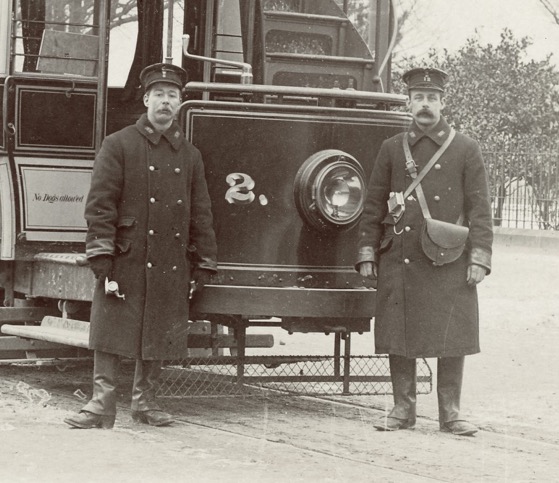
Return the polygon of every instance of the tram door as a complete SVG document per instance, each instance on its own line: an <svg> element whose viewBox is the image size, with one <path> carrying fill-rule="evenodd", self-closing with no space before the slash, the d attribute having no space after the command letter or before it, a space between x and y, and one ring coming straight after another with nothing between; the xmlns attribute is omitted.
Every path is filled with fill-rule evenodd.
<svg viewBox="0 0 559 483"><path fill-rule="evenodd" d="M94 158L104 136L134 122L144 110L137 76L146 63L160 62L164 53L166 61L180 64L182 58L180 41L163 52L163 38L174 26L177 37L182 35L183 14L171 17L171 23L163 21L169 11L155 7L161 2L142 2L139 10L136 1L80 0L15 0L3 3L0 12L0 87L3 101L0 158L0 179L1 259L9 260L33 255L54 242L74 251L85 239L86 225L83 215ZM175 2L177 14L183 7L181 2ZM108 50L105 40L110 40Z"/></svg>

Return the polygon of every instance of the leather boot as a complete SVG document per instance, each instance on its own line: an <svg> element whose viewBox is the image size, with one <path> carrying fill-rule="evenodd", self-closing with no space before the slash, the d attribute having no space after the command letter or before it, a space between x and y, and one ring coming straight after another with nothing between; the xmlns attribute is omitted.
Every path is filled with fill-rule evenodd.
<svg viewBox="0 0 559 483"><path fill-rule="evenodd" d="M464 420L460 419L460 405L463 374L465 358L463 357L449 357L439 358L437 364L437 389L439 413L439 422L441 431L448 432L458 435L469 436L477 432L477 428L472 424Z"/></svg>
<svg viewBox="0 0 559 483"><path fill-rule="evenodd" d="M132 417L134 421L155 426L164 426L174 423L174 418L161 410L155 400L155 394L162 365L161 361L149 360L137 360L136 362L131 406L132 412Z"/></svg>
<svg viewBox="0 0 559 483"><path fill-rule="evenodd" d="M66 418L64 421L71 426L83 429L88 429L98 427L109 429L113 427L116 413L116 381L120 363L120 359L118 355L108 353L100 351L94 351L94 358L93 383L93 392L91 400L85 405L79 413L74 416Z"/></svg>
<svg viewBox="0 0 559 483"><path fill-rule="evenodd" d="M391 379L393 388L394 406L389 415L380 419L374 426L377 430L392 431L402 429L413 429L416 421L416 360L407 358L402 356L390 355L389 358Z"/></svg>
<svg viewBox="0 0 559 483"><path fill-rule="evenodd" d="M98 428L107 429L112 429L115 421L115 415L101 415L82 410L78 413L64 419L64 422L75 428L84 429Z"/></svg>

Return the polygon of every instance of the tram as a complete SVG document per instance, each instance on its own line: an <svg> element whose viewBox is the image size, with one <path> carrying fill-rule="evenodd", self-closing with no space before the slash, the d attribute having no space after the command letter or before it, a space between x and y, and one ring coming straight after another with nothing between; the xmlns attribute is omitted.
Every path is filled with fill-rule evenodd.
<svg viewBox="0 0 559 483"><path fill-rule="evenodd" d="M94 282L83 253L86 227L83 215L95 154L105 136L134 122L144 110L139 89L139 73L144 66L163 61L183 66L190 73L179 118L186 137L203 153L218 243L219 273L195 301L194 313L213 324L211 334L197 346L215 349L220 327L232 327L238 353L266 341L247 337L245 328L255 325L278 325L290 332L321 332L348 340L351 333L370 331L376 292L352 269L356 255L357 229L372 165L382 142L406 127L410 116L402 111L406 98L385 91L390 82L390 50L395 37L394 7L389 0L374 0L371 5L370 49L347 17L347 1L321 0L68 0L11 0L3 2L0 12L0 93L2 100L0 150L0 286L2 290L0 353L1 360L37 360L73 358L87 355L87 323Z"/></svg>

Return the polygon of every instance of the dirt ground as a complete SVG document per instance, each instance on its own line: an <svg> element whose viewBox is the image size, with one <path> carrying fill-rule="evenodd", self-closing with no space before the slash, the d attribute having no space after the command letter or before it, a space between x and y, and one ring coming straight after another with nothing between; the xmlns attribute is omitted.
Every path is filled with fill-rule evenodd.
<svg viewBox="0 0 559 483"><path fill-rule="evenodd" d="M282 396L264 393L254 397L208 397L183 399L168 406L180 420L169 428L151 428L133 423L127 409L129 368L124 370L117 422L114 430L71 430L61 420L80 407L89 395L91 367L77 367L61 372L54 368L0 366L0 482L16 482L182 482L347 482L423 482L430 481L489 482L556 482L559 469L559 382L555 371L559 365L559 303L556 279L559 269L559 252L549 250L514 247L496 244L493 273L479 286L482 354L467 358L462 402L463 416L482 428L475 437L462 438L438 432L436 394L418 396L419 421L415 430L390 433L376 432L371 424L392 404L391 396L357 396L325 398ZM332 339L321 334L287 334L279 329L257 329L275 336L274 354L323 354L331 352ZM373 341L371 333L352 337L352 354L372 354Z"/></svg>

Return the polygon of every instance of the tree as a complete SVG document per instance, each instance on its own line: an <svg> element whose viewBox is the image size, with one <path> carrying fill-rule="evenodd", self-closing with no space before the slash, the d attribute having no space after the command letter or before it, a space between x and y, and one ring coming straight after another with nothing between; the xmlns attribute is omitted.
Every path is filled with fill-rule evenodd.
<svg viewBox="0 0 559 483"><path fill-rule="evenodd" d="M482 45L476 36L468 39L463 47L455 52L432 50L422 65L436 66L449 73L451 80L448 87L445 116L449 122L461 131L479 140L485 149L520 149L532 151L537 148L557 146L557 130L559 126L559 75L548 57L543 61L528 60L526 51L532 42L526 37L517 40L510 29L504 29L498 45ZM414 58L409 58L394 75L394 91L404 92L400 74L409 67L417 65Z"/></svg>

